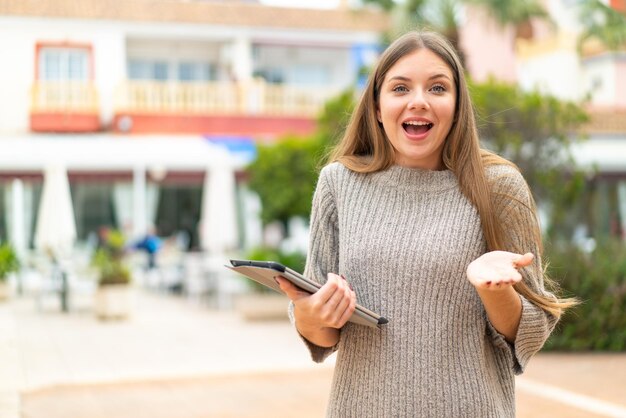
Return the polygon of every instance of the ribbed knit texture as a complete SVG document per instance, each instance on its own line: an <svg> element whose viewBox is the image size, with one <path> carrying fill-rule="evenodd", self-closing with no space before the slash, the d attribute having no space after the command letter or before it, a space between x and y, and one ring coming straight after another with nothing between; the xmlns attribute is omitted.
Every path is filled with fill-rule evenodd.
<svg viewBox="0 0 626 418"><path fill-rule="evenodd" d="M305 340L314 361L321 362L336 349L338 352L327 417L455 417L515 417L514 374L521 372L531 356L540 349L555 324L555 319L522 297L523 311L515 346L511 346L488 322L483 305L465 273L468 264L487 250L477 210L460 192L456 178L451 171L428 171L394 166L383 172L359 175L336 162L322 169L313 201L310 246L305 275L323 284L329 271L344 274L353 287L359 303L389 319L389 324L378 329L347 323L341 331L339 344L332 349L318 347ZM524 204L529 202L529 191L521 175L511 167L497 166L487 170L497 197L496 208L510 233L508 249L519 253L536 252L537 246L530 234L535 221L531 212ZM543 289L539 259L522 271L524 278L534 289Z"/></svg>

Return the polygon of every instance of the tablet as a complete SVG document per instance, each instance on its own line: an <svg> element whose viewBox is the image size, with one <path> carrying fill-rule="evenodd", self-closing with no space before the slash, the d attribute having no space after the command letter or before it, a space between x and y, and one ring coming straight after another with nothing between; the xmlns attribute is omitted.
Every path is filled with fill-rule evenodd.
<svg viewBox="0 0 626 418"><path fill-rule="evenodd" d="M308 279L296 271L280 263L271 261L243 260L230 260L231 266L226 267L243 275L261 284L278 292L283 293L274 278L277 276L283 277L304 291L313 294L322 286L318 283ZM362 306L357 304L354 312L349 321L355 323L372 327L379 327L389 322L387 319L373 312Z"/></svg>

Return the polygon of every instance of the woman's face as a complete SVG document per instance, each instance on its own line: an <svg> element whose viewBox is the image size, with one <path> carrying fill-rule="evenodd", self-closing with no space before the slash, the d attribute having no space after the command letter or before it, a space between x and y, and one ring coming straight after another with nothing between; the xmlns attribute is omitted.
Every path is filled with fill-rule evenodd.
<svg viewBox="0 0 626 418"><path fill-rule="evenodd" d="M426 48L420 48L397 61L388 71L380 89L377 113L378 119L382 124L387 137L395 151L395 164L407 167L434 170L443 169L442 154L444 144L453 122L457 95L452 71L438 55Z"/></svg>

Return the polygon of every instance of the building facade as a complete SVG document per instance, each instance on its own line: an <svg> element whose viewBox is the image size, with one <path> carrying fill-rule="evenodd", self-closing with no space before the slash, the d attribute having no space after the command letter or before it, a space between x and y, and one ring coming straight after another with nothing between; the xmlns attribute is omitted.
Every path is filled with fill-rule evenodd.
<svg viewBox="0 0 626 418"><path fill-rule="evenodd" d="M0 44L7 64L0 69L0 142L17 151L7 154L0 167L2 224L0 230L1 240L24 235L25 247L32 247L45 166L56 161L64 164L68 173L79 242L86 239L104 225L122 229L134 236L141 235L151 223L165 237L183 231L188 237L187 249L200 249L203 188L216 148L227 148L236 178L241 181L245 166L254 156L254 143L272 140L288 133L307 134L314 130L316 116L325 101L355 83L359 70L378 50L379 35L389 24L386 16L370 11L300 9L271 7L248 1L171 1L157 0L97 1L50 0L37 2L0 2ZM258 239L258 224L240 229L239 244ZM102 155L102 144L113 144L121 156ZM237 197L244 201L252 199L238 181ZM43 141L47 141L47 156L35 157ZM240 228L248 219L243 208L239 214ZM78 143L83 151L82 160L72 152ZM187 165L175 155L189 153Z"/></svg>
<svg viewBox="0 0 626 418"><path fill-rule="evenodd" d="M467 66L475 80L484 80L490 77L517 83L525 90L537 90L561 99L581 103L591 118L581 131L572 134L586 138L573 146L573 154L578 164L589 171L585 196L573 210L578 212L576 217L581 220L576 239L620 237L626 241L626 45L611 50L594 38L580 42L584 28L581 23L581 13L585 12L582 1L570 0L544 0L543 4L552 22L534 20L530 21L531 37L519 37L514 27L500 27L481 10L469 9L461 33L462 44L467 54ZM622 0L611 0L603 3L618 13L626 14L626 3Z"/></svg>
<svg viewBox="0 0 626 418"><path fill-rule="evenodd" d="M104 225L126 230L130 236L140 236L152 224L163 237L183 232L188 250L203 247L201 229L208 174L217 161L227 161L237 179L238 247L259 243L258 202L244 187L245 165L254 157L255 143L272 141L288 133L307 135L315 130L316 117L325 101L357 82L362 69L376 60L382 33L392 25L388 15L369 9L348 9L342 1L337 9L321 10L264 6L256 1L150 0L101 1L44 0L36 2L0 1L0 45L6 65L0 67L0 139L7 150L0 162L0 239L18 241L23 248L33 247L45 167L62 162L68 173L78 240L85 241ZM497 26L483 10L466 6L460 34L468 70L476 81L492 76L569 100L584 101L592 118L586 129L589 139L574 150L579 163L598 168L589 182L601 197L589 198L599 206L586 234L624 234L626 223L626 51L611 51L592 42L579 49L577 40L581 31L578 0L545 0L545 6L556 25L531 21L531 36L520 37L517 29ZM624 13L624 2L612 0L609 5ZM104 152L107 146L119 154Z"/></svg>

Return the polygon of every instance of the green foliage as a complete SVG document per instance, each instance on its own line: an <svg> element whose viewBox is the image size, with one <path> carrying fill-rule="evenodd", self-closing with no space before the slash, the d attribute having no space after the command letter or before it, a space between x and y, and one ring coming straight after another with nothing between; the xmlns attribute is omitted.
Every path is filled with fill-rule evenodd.
<svg viewBox="0 0 626 418"><path fill-rule="evenodd" d="M587 254L571 245L560 249L553 249L547 254L550 265L547 273L556 278L563 289L580 299L582 303L564 315L546 345L546 349L578 351L589 350L620 351L626 350L626 280L626 246L620 241L607 241L599 243L593 254Z"/></svg>
<svg viewBox="0 0 626 418"><path fill-rule="evenodd" d="M131 273L129 269L120 258L113 256L110 251L100 247L94 254L92 261L92 265L98 269L99 273L99 285L129 284L131 280Z"/></svg>
<svg viewBox="0 0 626 418"><path fill-rule="evenodd" d="M108 232L106 240L106 244L109 249L113 252L119 253L122 252L126 243L126 239L124 235L121 231L113 229Z"/></svg>
<svg viewBox="0 0 626 418"><path fill-rule="evenodd" d="M8 243L4 243L0 245L0 282L4 282L7 278L9 273L13 272L18 271L20 267L20 263L16 253L13 247Z"/></svg>
<svg viewBox="0 0 626 418"><path fill-rule="evenodd" d="M126 240L122 232L117 230L111 230L106 232L105 240L100 247L95 252L92 259L91 264L99 270L99 286L121 284L129 284L132 278L130 270L125 264L123 259L124 255L124 248Z"/></svg>
<svg viewBox="0 0 626 418"><path fill-rule="evenodd" d="M390 12L396 5L394 1L395 0L363 0L363 4L371 4L375 5L379 7L383 10L387 12Z"/></svg>
<svg viewBox="0 0 626 418"><path fill-rule="evenodd" d="M292 269L301 273L304 271L306 256L303 254L297 252L287 253L281 251L273 248L263 246L252 249L246 256L246 259L264 261L273 261L278 262ZM249 281L251 286L257 291L262 292L269 292L270 290L264 286L253 281Z"/></svg>
<svg viewBox="0 0 626 418"><path fill-rule="evenodd" d="M434 30L446 36L458 50L459 32L459 23L460 9L462 6L462 0L409 0L390 10L392 21L392 27L390 31L384 35L384 40L388 43L399 36L410 30L421 29L425 29ZM464 54L459 51L460 55Z"/></svg>
<svg viewBox="0 0 626 418"><path fill-rule="evenodd" d="M385 36L386 40L393 39L402 33L415 28L427 28L435 30L445 35L458 49L460 18L463 14L460 9L465 5L472 5L481 7L502 27L510 24L517 25L528 22L532 18L548 20L548 14L540 1L536 0L409 0L398 2L391 0L364 0L364 4L376 4L383 10L391 15L393 19L393 27L390 33Z"/></svg>
<svg viewBox="0 0 626 418"><path fill-rule="evenodd" d="M259 146L257 159L247 168L250 174L249 187L259 195L262 205L261 219L265 225L277 219L286 225L290 217L299 216L308 217L310 213L312 196L317 176L316 164L321 155L321 147L319 141L313 138L300 138L293 136L283 139L275 144Z"/></svg>
<svg viewBox="0 0 626 418"><path fill-rule="evenodd" d="M570 150L573 142L582 139L573 135L589 117L579 105L571 102L561 101L554 97L536 92L525 92L516 86L492 80L480 84L476 83L471 84L472 99L477 113L477 124L483 145L512 161L520 168L537 200L550 210L549 224L552 228L551 233L567 235L565 231L559 231L567 216L567 208L571 206L584 190L584 173L576 169Z"/></svg>
<svg viewBox="0 0 626 418"><path fill-rule="evenodd" d="M582 2L580 10L580 20L583 27L583 32L579 39L579 49L583 45L586 40L595 39L599 41L611 50L616 50L622 48L626 48L626 16L609 6L598 0L586 0Z"/></svg>
<svg viewBox="0 0 626 418"><path fill-rule="evenodd" d="M273 261L278 262L292 269L301 273L304 271L306 256L298 252L286 253L274 248L264 247L258 247L251 250L247 255L247 259L265 261Z"/></svg>
<svg viewBox="0 0 626 418"><path fill-rule="evenodd" d="M513 1L509 0L464 0L465 3L472 4L484 7L490 16L499 24L504 27L508 24L519 24L528 21L532 18L540 18L547 19L548 15L541 2L534 0L517 0Z"/></svg>
<svg viewBox="0 0 626 418"><path fill-rule="evenodd" d="M310 214L312 197L321 163L325 158L330 147L335 144L342 135L352 110L355 106L354 91L349 89L327 103L318 119L317 133L309 137L286 136L274 144L259 146L257 159L247 168L250 174L249 187L259 195L262 205L261 218L264 224L279 220L286 226L289 219L295 216L308 218Z"/></svg>
<svg viewBox="0 0 626 418"><path fill-rule="evenodd" d="M356 105L354 89L349 88L335 97L326 102L322 111L317 120L317 130L315 135L324 146L329 147L335 145L342 137L351 115Z"/></svg>

